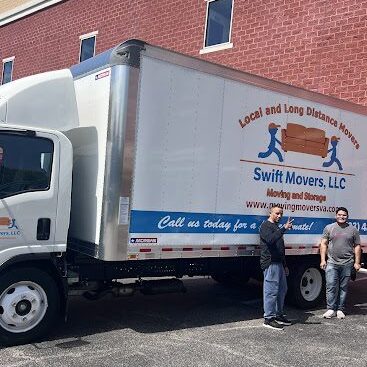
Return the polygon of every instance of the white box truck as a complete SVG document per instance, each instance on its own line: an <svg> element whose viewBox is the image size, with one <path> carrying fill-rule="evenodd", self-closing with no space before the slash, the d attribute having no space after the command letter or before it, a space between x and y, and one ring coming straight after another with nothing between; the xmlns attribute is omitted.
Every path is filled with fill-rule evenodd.
<svg viewBox="0 0 367 367"><path fill-rule="evenodd" d="M183 291L181 277L208 275L221 282L244 282L250 277L261 278L259 263L259 226L267 217L269 208L275 204L282 205L286 216L294 217L293 229L285 235L287 259L290 268L289 285L293 300L302 307L312 307L323 299L324 281L319 266L319 243L323 227L332 221L337 205L350 208L351 221L360 231L366 248L367 212L364 194L367 183L367 108L155 47L138 40L129 40L108 51L68 69L31 76L0 86L0 339L5 344L25 343L43 335L65 311L68 293L83 292L92 300L110 292L116 295L132 294L137 289L145 293Z"/></svg>

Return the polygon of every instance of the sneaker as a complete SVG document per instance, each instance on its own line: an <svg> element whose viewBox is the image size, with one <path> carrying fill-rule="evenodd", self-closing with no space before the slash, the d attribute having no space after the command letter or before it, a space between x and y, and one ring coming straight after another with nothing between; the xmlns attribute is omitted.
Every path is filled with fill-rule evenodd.
<svg viewBox="0 0 367 367"><path fill-rule="evenodd" d="M328 310L323 314L323 318L330 319L333 317L335 317L337 315L335 311L333 310Z"/></svg>
<svg viewBox="0 0 367 367"><path fill-rule="evenodd" d="M292 322L285 317L284 315L279 315L281 316L277 316L275 319L276 322L281 325L288 326L292 325Z"/></svg>
<svg viewBox="0 0 367 367"><path fill-rule="evenodd" d="M345 315L343 311L339 310L338 310L336 314L338 319L344 319L345 317Z"/></svg>
<svg viewBox="0 0 367 367"><path fill-rule="evenodd" d="M263 326L274 330L279 330L279 331L283 330L283 326L279 324L274 320L276 319L264 319L264 321Z"/></svg>

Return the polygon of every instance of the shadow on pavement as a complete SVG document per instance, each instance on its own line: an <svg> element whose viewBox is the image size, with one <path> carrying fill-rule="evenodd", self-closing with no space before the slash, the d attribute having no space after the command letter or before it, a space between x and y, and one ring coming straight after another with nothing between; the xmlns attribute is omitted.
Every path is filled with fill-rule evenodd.
<svg viewBox="0 0 367 367"><path fill-rule="evenodd" d="M224 286L206 278L200 279L185 280L186 293L145 296L139 293L127 298L112 298L108 296L98 301L89 301L79 297L71 300L69 307L69 318L67 323L58 328L48 339L80 338L88 335L115 330L125 332L130 329L140 333L157 333L183 329L202 327L252 320L261 319L263 314L262 303L262 284L253 280L241 288ZM290 317L296 320L295 323L308 324L321 323L317 321L307 321L315 315L311 311L297 310L291 307L287 307L287 311Z"/></svg>
<svg viewBox="0 0 367 367"><path fill-rule="evenodd" d="M262 319L262 286L260 282L252 281L240 288L224 286L208 278L200 278L198 279L186 279L184 282L187 289L187 293L166 294L147 296L137 293L133 297L116 298L109 296L97 301L90 301L80 297L72 297L69 303L68 321L64 324L55 325L55 330L44 339L48 341L56 341L57 347L66 349L80 347L90 343L82 337L116 330L128 336L131 331L146 334L156 333L224 324L253 320ZM351 315L367 315L367 277L363 281L351 282L347 313ZM309 325L322 324L321 316L325 307L324 305L316 309L304 311L287 306L286 311L289 318L294 320L294 324ZM49 348L45 345L38 344L40 348ZM33 345L37 347L37 342Z"/></svg>

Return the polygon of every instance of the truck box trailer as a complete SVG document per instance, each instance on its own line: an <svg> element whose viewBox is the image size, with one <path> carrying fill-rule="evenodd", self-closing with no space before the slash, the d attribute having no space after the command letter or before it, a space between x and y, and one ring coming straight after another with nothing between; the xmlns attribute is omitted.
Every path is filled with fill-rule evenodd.
<svg viewBox="0 0 367 367"><path fill-rule="evenodd" d="M367 108L176 53L135 40L129 40L114 48L70 68L26 77L0 87L0 340L6 344L24 343L43 335L65 311L69 293L82 292L91 299L96 299L107 293L118 295L131 294L137 289L145 293L183 291L182 276L209 275L221 282L245 282L250 277L261 278L259 263L259 226L267 217L270 206L281 205L286 216L294 217L293 228L285 234L287 261L290 267L289 286L293 301L302 307L313 307L324 298L324 277L319 268L319 243L323 227L334 219L336 206L347 206L351 214L351 223L359 229L364 248L367 228L367 210L363 199L366 182L367 148Z"/></svg>

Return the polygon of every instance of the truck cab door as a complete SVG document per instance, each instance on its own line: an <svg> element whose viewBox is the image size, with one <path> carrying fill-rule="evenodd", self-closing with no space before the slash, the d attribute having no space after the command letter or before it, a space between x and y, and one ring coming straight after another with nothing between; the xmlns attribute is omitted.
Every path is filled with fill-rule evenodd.
<svg viewBox="0 0 367 367"><path fill-rule="evenodd" d="M36 133L32 131L0 129L0 265L13 257L30 253L53 252L58 250L55 246L55 236L58 195L59 154L60 146L58 137L50 133ZM65 249L65 242L59 250Z"/></svg>

